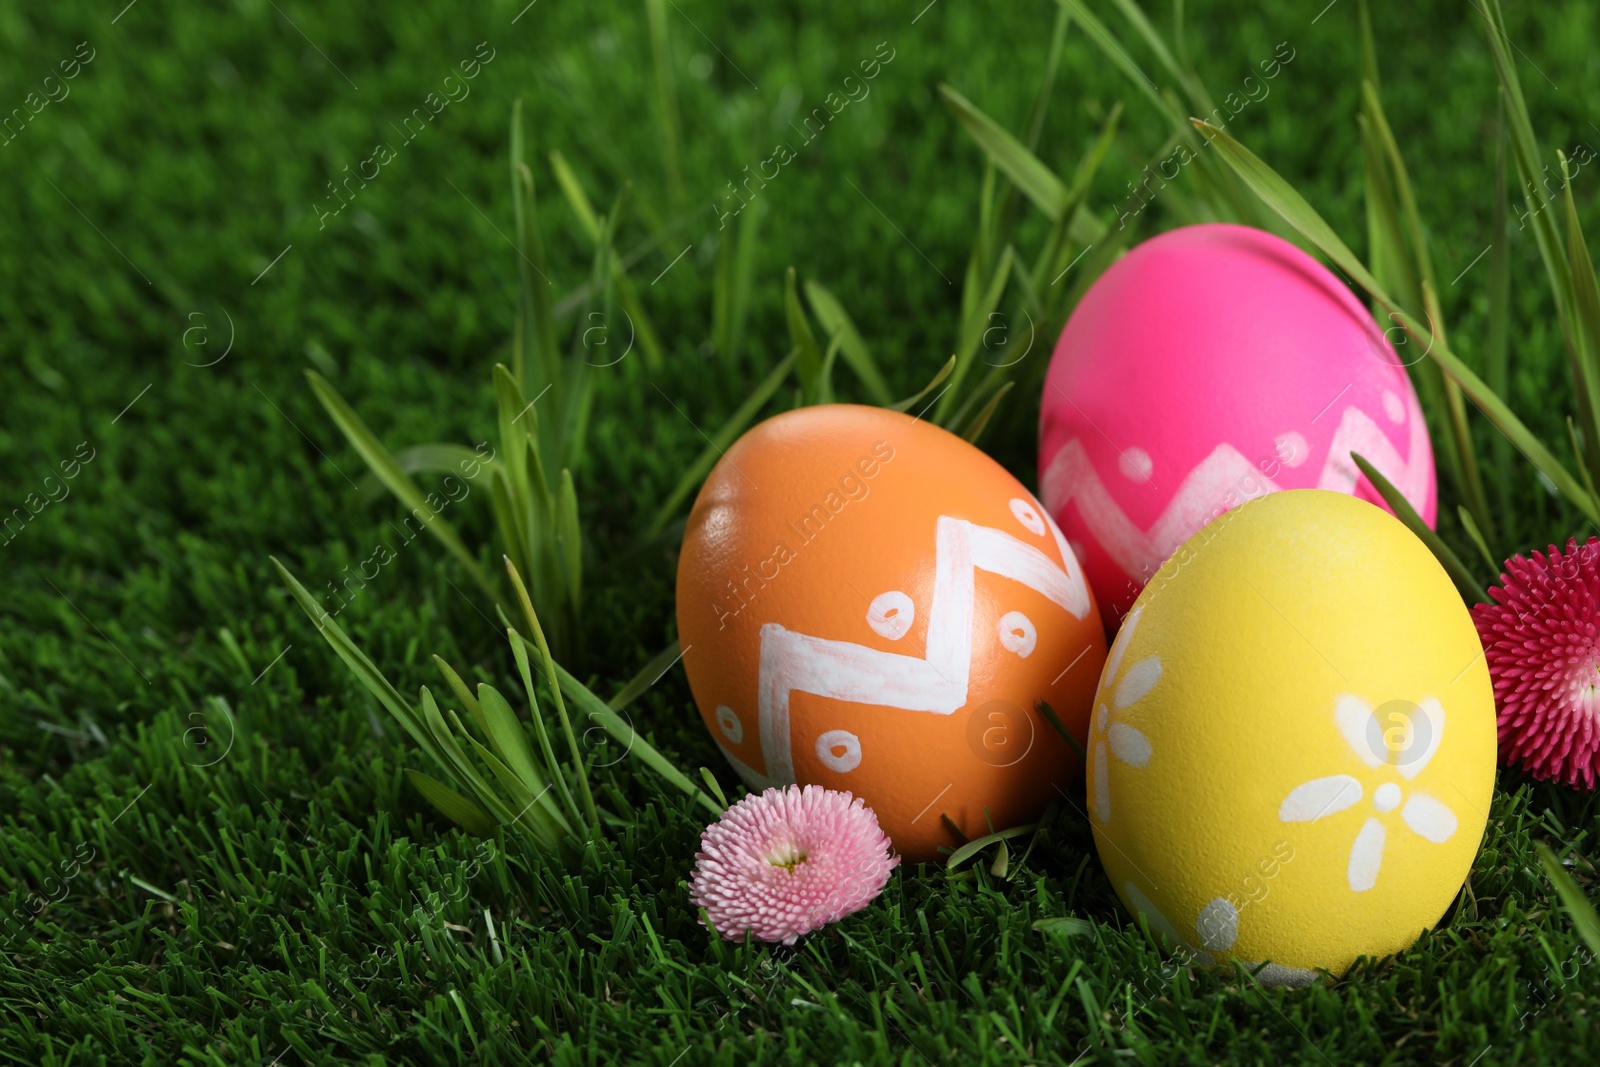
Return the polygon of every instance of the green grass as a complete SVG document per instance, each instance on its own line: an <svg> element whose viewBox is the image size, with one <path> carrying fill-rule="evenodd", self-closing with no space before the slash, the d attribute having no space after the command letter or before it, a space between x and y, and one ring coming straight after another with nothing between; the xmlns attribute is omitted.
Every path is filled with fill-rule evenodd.
<svg viewBox="0 0 1600 1067"><path fill-rule="evenodd" d="M325 375L387 444L495 439L489 364L508 355L516 288L505 150L512 100L524 99L556 306L591 274L591 242L559 197L546 153L561 150L601 211L628 180L637 201L617 238L624 256L675 217L644 4L330 5L249 0L192 7L143 1L0 9L0 110L10 112L86 39L95 58L0 150L0 490L9 513L86 441L95 458L0 552L0 907L0 1055L22 1063L620 1062L1173 1063L1572 1063L1600 1052L1600 976L1540 866L1536 844L1551 844L1593 894L1597 802L1502 771L1483 852L1448 919L1411 950L1325 987L1289 992L1175 965L1122 912L1098 865L1086 824L1070 813L1052 821L1007 878L904 869L873 907L792 949L722 945L698 926L685 889L703 812L630 762L592 773L600 806L639 813L565 871L465 836L432 811L402 775L418 753L314 633L270 568L276 554L316 593L394 539L397 504L356 490L362 467L303 382L307 367ZM1013 132L1023 130L1055 17L1054 4L790 4L726 6L686 1L665 6L688 222L645 250L630 273L665 343L659 373L634 356L598 375L587 461L576 471L587 545L582 624L592 685L609 694L673 639L674 538L640 538L682 470L788 345L782 271L821 281L847 305L898 397L919 389L953 350L984 160L937 96L944 81ZM1419 190L1454 346L1470 363L1488 332L1486 236L1492 229L1494 78L1476 11L1439 2L1375 12L1385 107ZM1229 130L1298 187L1359 254L1364 248L1355 6L1228 1L1188 5L1192 57L1214 93L1225 94L1284 39L1297 57ZM431 678L430 653L514 690L505 647L458 563L424 539L397 551L339 620L403 690ZM733 363L701 353L713 330L714 198L884 40L896 51L864 102L853 104L765 190L743 346ZM1118 99L1128 108L1090 201L1107 218L1167 135L1162 119L1076 28L1068 40L1039 155L1069 175ZM1600 146L1594 3L1519 6L1508 28L1542 144ZM1530 236L1513 240L1510 404L1554 448L1572 404L1560 336ZM1501 539L1525 548L1592 531L1520 466L1488 490L1502 505ZM721 766L675 670L629 709L635 723L682 766ZM1031 485L1037 396L1014 392L984 444ZM391 130L485 40L495 57L413 142ZM318 228L326 183L388 141L397 151L350 206ZM1600 232L1600 172L1583 169L1573 185L1587 233ZM488 542L488 494L472 491L450 517ZM1145 235L1177 220L1160 204L1137 218ZM1084 924L1036 932L1035 920L1071 916ZM1472 547L1448 520L1443 534L1465 559ZM841 367L842 398L865 395ZM1090 5L1121 32L1114 4Z"/></svg>

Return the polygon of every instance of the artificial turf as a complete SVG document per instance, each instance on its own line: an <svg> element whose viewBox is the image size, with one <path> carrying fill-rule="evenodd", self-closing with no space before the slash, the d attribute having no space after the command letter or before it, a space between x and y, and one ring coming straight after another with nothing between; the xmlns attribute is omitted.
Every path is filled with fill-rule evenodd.
<svg viewBox="0 0 1600 1067"><path fill-rule="evenodd" d="M632 357L597 375L590 446L578 475L587 559L581 673L609 694L673 639L674 539L640 534L682 470L788 345L781 278L790 264L844 298L898 396L918 390L952 351L984 162L937 97L946 81L1012 130L1024 125L1056 13L1052 3L670 4L665 8L681 123L683 193L670 187L641 4L316 5L272 0L186 5L111 2L0 8L0 110L26 109L0 145L0 453L5 511L57 496L4 539L0 628L0 1057L26 1064L427 1062L552 1063L1576 1063L1600 1050L1599 976L1532 852L1551 843L1587 891L1594 883L1595 800L1503 770L1482 851L1455 908L1411 950L1310 990L1281 990L1176 964L1121 911L1077 817L1060 815L1007 872L902 869L868 910L790 949L719 943L698 925L685 886L703 814L631 760L594 772L602 803L635 816L565 867L462 834L425 804L401 773L418 754L316 635L270 568L275 554L318 591L392 541L399 504L362 486L363 466L311 396L303 370L326 375L389 445L492 438L491 363L506 356L516 290L505 148L512 100L524 100L556 295L587 281L590 245L554 190L544 153L559 148L601 205L631 180L636 205L618 246L645 248L631 271L668 349L659 371ZM1473 5L1431 2L1375 12L1385 102L1423 201L1455 346L1470 359L1486 329L1481 253L1491 228L1495 81ZM1229 130L1291 179L1359 252L1364 239L1355 4L1212 2L1187 9L1193 62L1220 96L1286 41L1295 58ZM419 538L363 586L338 619L404 690L432 679L430 652L488 679L510 678L505 646L457 564ZM740 363L706 357L718 222L711 205L850 72L886 46L893 54L870 86L760 192L753 299ZM1118 99L1129 108L1090 202L1109 223L1168 131L1081 30L1070 34L1039 154L1068 174ZM1545 147L1600 146L1595 4L1567 1L1509 12L1523 86ZM1560 338L1530 238L1513 232L1512 406L1559 447L1571 402ZM731 784L676 669L629 709L636 724L683 767L709 766ZM1521 466L1494 481L1510 546L1523 549L1593 533ZM1011 396L983 443L1031 486L1037 394ZM464 62L477 60L466 95L405 124ZM467 494L451 520L489 543L488 494ZM1600 232L1596 173L1582 169L1572 184L1588 233ZM1160 202L1135 220L1146 235L1182 221ZM328 188L375 155L386 156L371 181ZM1467 553L1447 491L1444 535Z"/></svg>

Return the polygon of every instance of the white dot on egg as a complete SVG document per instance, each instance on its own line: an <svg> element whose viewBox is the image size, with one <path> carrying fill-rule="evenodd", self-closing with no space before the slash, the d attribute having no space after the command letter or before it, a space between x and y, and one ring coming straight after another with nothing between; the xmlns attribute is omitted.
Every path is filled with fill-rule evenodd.
<svg viewBox="0 0 1600 1067"><path fill-rule="evenodd" d="M860 764L862 756L859 737L845 730L830 730L820 735L815 742L815 751L820 761L831 770L841 773L846 773L853 770Z"/></svg>
<svg viewBox="0 0 1600 1067"><path fill-rule="evenodd" d="M890 640L898 640L908 632L913 624L915 616L915 607L908 595L900 591L892 590L879 595L870 603L866 618L869 625L875 633Z"/></svg>
<svg viewBox="0 0 1600 1067"><path fill-rule="evenodd" d="M1309 457L1310 448L1304 436L1294 430L1279 435L1275 440L1276 453L1281 462L1285 465L1292 468L1300 466Z"/></svg>
<svg viewBox="0 0 1600 1067"><path fill-rule="evenodd" d="M1213 952L1224 952L1237 941L1239 917L1237 909L1226 899L1219 897L1212 900L1200 910L1196 923L1196 929L1202 945Z"/></svg>
<svg viewBox="0 0 1600 1067"><path fill-rule="evenodd" d="M719 705L716 710L716 717L719 728L724 737L731 743L738 744L742 741L743 733L742 722L734 711L726 705Z"/></svg>
<svg viewBox="0 0 1600 1067"><path fill-rule="evenodd" d="M1010 502L1010 509L1013 514L1023 526L1036 535L1041 536L1045 534L1045 524L1039 513L1030 502L1019 498L1013 498Z"/></svg>
<svg viewBox="0 0 1600 1067"><path fill-rule="evenodd" d="M1406 415L1404 402L1395 392L1387 390L1382 395L1382 404L1389 419L1396 424L1402 423L1405 419Z"/></svg>
<svg viewBox="0 0 1600 1067"><path fill-rule="evenodd" d="M1037 633L1034 624L1021 612L1013 611L1005 614L998 620L998 635L1002 646L1022 658L1027 658L1037 646Z"/></svg>
<svg viewBox="0 0 1600 1067"><path fill-rule="evenodd" d="M1398 806L1401 799L1401 791L1398 785L1392 782L1385 782L1378 786L1374 793L1374 804L1378 811L1383 812L1391 811Z"/></svg>
<svg viewBox="0 0 1600 1067"><path fill-rule="evenodd" d="M1119 460L1119 471L1132 481L1142 484L1149 481L1153 473L1153 462L1148 452L1139 448L1130 448L1121 452Z"/></svg>

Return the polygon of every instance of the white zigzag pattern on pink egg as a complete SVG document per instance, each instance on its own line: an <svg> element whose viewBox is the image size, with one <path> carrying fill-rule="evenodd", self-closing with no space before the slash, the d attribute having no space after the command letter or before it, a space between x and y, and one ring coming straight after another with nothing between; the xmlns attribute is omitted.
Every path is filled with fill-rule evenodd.
<svg viewBox="0 0 1600 1067"><path fill-rule="evenodd" d="M1041 496L1051 515L1059 515L1067 503L1074 502L1089 532L1128 577L1146 581L1186 540L1212 519L1229 493L1258 482L1266 493L1281 489L1230 443L1221 443L1186 476L1155 523L1145 532L1126 516L1096 472L1081 442L1075 437L1057 452L1041 479ZM1358 407L1347 408L1333 437L1316 488L1352 492L1361 474L1349 457L1353 451L1364 456L1420 510L1427 494L1430 471L1425 423L1414 396L1405 401L1409 425L1408 457L1402 457L1379 426Z"/></svg>

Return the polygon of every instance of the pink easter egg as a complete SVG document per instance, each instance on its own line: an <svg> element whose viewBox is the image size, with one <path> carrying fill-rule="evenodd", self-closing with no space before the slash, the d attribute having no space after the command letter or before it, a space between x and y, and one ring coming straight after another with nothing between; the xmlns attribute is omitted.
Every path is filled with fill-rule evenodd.
<svg viewBox="0 0 1600 1067"><path fill-rule="evenodd" d="M1404 345L1402 358L1359 299L1325 267L1276 235L1233 224L1204 224L1173 230L1137 245L1093 284L1072 315L1055 349L1042 398L1040 434L1040 497L1075 549L1108 621L1118 618L1179 546L1214 517L1254 497L1282 489L1316 488L1341 490L1383 507L1381 498L1349 456L1358 452L1395 485L1431 527L1436 519L1436 482L1429 434L1405 366L1427 357L1416 343Z"/></svg>

